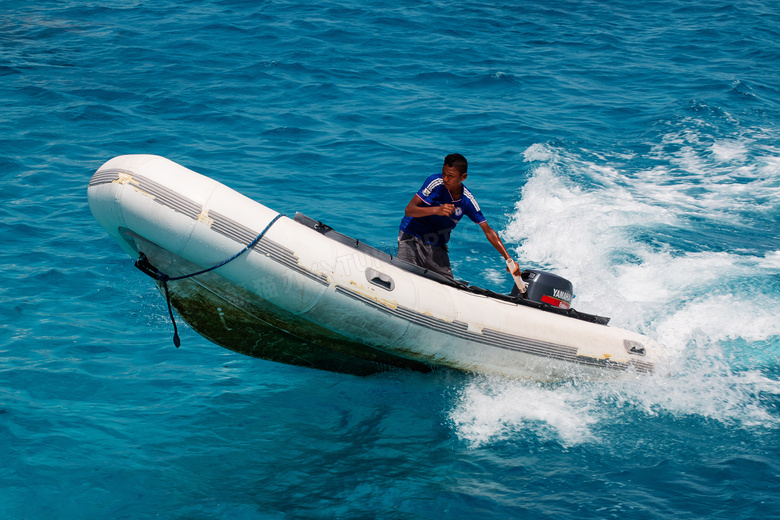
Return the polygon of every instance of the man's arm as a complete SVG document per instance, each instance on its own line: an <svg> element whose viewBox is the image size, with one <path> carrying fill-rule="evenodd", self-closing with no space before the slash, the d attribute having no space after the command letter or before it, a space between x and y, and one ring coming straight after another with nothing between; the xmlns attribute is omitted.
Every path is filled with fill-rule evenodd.
<svg viewBox="0 0 780 520"><path fill-rule="evenodd" d="M511 258L499 236L490 226L485 220L479 224L485 234L485 235L488 240L502 256L506 260Z"/></svg>
<svg viewBox="0 0 780 520"><path fill-rule="evenodd" d="M454 205L450 204L446 204L438 206L429 206L416 194L405 207L405 216L418 218L427 216L436 215L450 216L454 211Z"/></svg>
<svg viewBox="0 0 780 520"><path fill-rule="evenodd" d="M513 277L517 286L521 293L525 293L528 287L528 283L522 280L521 276L522 272L516 261L512 260L498 234L492 229L486 221L479 223L488 240L502 255L506 261L507 270Z"/></svg>

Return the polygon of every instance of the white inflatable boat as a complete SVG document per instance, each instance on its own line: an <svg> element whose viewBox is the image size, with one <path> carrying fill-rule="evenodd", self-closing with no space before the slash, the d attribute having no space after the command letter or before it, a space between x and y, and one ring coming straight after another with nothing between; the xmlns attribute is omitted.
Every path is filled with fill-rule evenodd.
<svg viewBox="0 0 780 520"><path fill-rule="evenodd" d="M88 190L89 207L98 222L158 285L170 304L193 329L216 344L247 355L283 363L361 375L397 367L426 370L442 366L464 371L543 380L604 377L650 373L664 359L660 347L647 337L607 325L607 319L570 310L571 284L548 273L533 271L523 275L530 284L528 296L503 295L442 278L343 235L328 226L299 214L289 219L215 181L164 158L150 155L126 155L109 160L92 177Z"/></svg>

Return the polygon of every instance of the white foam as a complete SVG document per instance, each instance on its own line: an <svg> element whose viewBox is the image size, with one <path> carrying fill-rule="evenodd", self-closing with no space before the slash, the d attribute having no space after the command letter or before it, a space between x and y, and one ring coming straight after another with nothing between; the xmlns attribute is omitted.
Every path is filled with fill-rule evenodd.
<svg viewBox="0 0 780 520"><path fill-rule="evenodd" d="M599 411L592 408L587 396L577 391L570 385L551 388L532 383L525 383L498 378L478 377L461 390L457 406L450 412L450 418L459 437L475 446L512 438L528 430L535 436L569 446L596 440L590 426L598 421Z"/></svg>
<svg viewBox="0 0 780 520"><path fill-rule="evenodd" d="M771 269L780 269L780 250L776 251L770 252L765 255L764 259L760 262L760 266L764 268Z"/></svg>
<svg viewBox="0 0 780 520"><path fill-rule="evenodd" d="M631 184L648 198L665 203L682 213L692 213L700 217L708 217L723 221L739 221L741 211L776 207L776 202L780 196L780 149L776 144L776 136L762 129L743 131L741 135L716 140L708 144L710 130L704 122L691 119L682 122L680 128L664 136L660 143L653 147L650 157L659 161L662 165L644 172L639 172Z"/></svg>
<svg viewBox="0 0 780 520"><path fill-rule="evenodd" d="M529 162L538 161L548 161L554 158L554 153L553 149L542 144L536 144L529 146L523 153L525 161Z"/></svg>
<svg viewBox="0 0 780 520"><path fill-rule="evenodd" d="M743 142L732 140L720 140L712 144L711 151L716 159L723 162L737 161L744 161L747 156L747 145Z"/></svg>
<svg viewBox="0 0 780 520"><path fill-rule="evenodd" d="M780 419L764 406L759 396L763 393L780 394L780 383L767 377L755 370L733 373L718 360L713 358L709 362L681 363L684 368L664 377L653 377L642 380L637 380L602 388L606 392L620 395L627 402L651 415L662 413L679 417L689 416L706 418L739 428L774 430L780 427ZM708 344L697 341L692 346L706 351Z"/></svg>
<svg viewBox="0 0 780 520"><path fill-rule="evenodd" d="M682 146L672 159L685 168L686 179L671 179L667 166L654 167L629 179L615 168L594 163L538 143L528 148L523 157L533 164L533 174L524 187L503 237L523 266L533 265L558 273L575 283L574 308L613 317L611 324L647 334L663 345L671 361L661 375L608 383L550 386L477 377L463 389L449 416L459 437L477 446L527 433L567 446L599 440L600 422L612 420L602 405L620 401L640 413L700 416L745 428L779 428L780 419L757 398L762 393L780 393L780 383L762 373L767 366L776 369L780 342L780 322L775 311L780 305L776 279L780 265L780 250L762 253L679 251L664 243L663 233L676 231L695 236L697 227L687 218L714 219L726 226L732 217L721 212L729 209L752 210L766 203L775 212L780 198L763 200L777 189L780 162L763 156L754 164L735 165L751 153L744 141L722 141L710 148L710 159L698 154L700 147ZM713 160L731 165L712 174L705 172ZM684 136L683 145L696 137ZM697 189L703 196L692 196Z"/></svg>
<svg viewBox="0 0 780 520"><path fill-rule="evenodd" d="M577 305L585 305L599 312L612 312L620 323L638 326L667 312L666 307L673 309L701 293L727 294L736 281L770 274L759 269L773 266L774 256L759 257L725 252L680 252L663 245L662 241L645 240L665 230L684 229L690 224L679 213L690 214L692 206L681 212L680 198L664 195L674 193L672 189L658 191L659 182L620 186L614 180L622 177L611 168L596 167L589 162L570 157L559 151L544 151L542 145L534 145L526 157L548 158L536 166L533 175L524 186L521 199L515 204L515 212L502 235L508 245L515 244L514 253L522 265L533 265L554 271L574 282ZM577 185L563 174L564 169L586 172L599 183L588 190ZM661 176L663 172L657 168L651 174Z"/></svg>

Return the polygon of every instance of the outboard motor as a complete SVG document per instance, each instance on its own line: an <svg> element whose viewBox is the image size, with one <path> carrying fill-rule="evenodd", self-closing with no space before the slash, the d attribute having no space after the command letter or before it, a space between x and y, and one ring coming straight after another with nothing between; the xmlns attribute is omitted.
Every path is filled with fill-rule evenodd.
<svg viewBox="0 0 780 520"><path fill-rule="evenodd" d="M510 296L521 296L529 300L550 305L557 308L566 309L570 308L573 295L573 286L571 282L557 275L542 271L529 269L522 272L522 279L529 284L525 295L520 294L517 285L513 286Z"/></svg>

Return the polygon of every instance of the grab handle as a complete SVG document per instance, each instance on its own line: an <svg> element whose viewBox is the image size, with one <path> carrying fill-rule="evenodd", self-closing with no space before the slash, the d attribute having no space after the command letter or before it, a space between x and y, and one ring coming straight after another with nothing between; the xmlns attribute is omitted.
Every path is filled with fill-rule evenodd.
<svg viewBox="0 0 780 520"><path fill-rule="evenodd" d="M367 268L365 271L366 279L372 284L380 287L388 291L392 291L395 286L393 279L388 275L376 270L372 268Z"/></svg>

